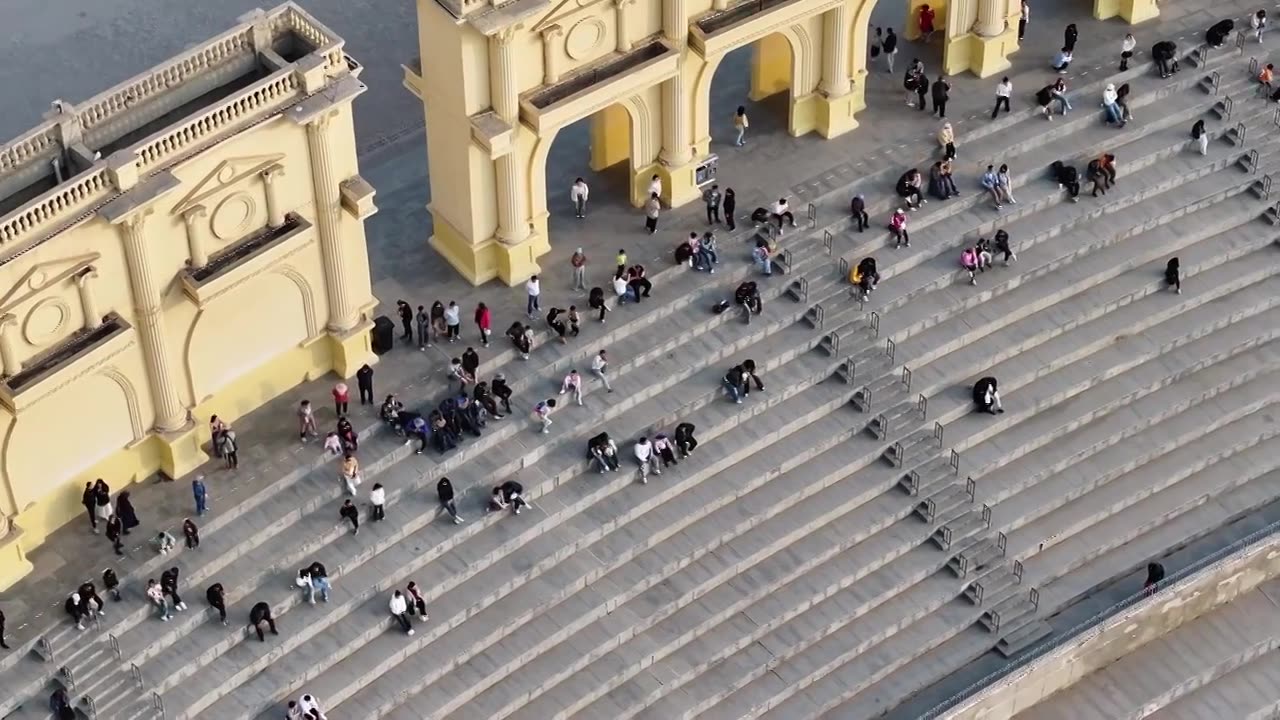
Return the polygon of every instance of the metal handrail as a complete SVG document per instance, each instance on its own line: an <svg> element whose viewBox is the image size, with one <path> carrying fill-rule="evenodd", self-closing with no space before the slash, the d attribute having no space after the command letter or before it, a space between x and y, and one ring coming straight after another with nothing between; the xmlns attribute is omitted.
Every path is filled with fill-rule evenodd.
<svg viewBox="0 0 1280 720"><path fill-rule="evenodd" d="M864 385L862 389L863 404L866 411L870 411L872 408L873 397L872 396L872 391L869 385Z"/></svg>
<svg viewBox="0 0 1280 720"><path fill-rule="evenodd" d="M991 619L991 633L997 633L1001 625L1001 620L1000 613L993 608L987 612Z"/></svg>
<svg viewBox="0 0 1280 720"><path fill-rule="evenodd" d="M920 414L922 420L927 419L928 398L922 393L920 393L917 402L917 409Z"/></svg>
<svg viewBox="0 0 1280 720"><path fill-rule="evenodd" d="M953 558L957 564L957 572L960 578L967 576L969 568L969 560L962 552Z"/></svg>
<svg viewBox="0 0 1280 720"><path fill-rule="evenodd" d="M923 507L923 513L925 521L931 523L937 515L936 502L931 499L926 499L921 504Z"/></svg>
<svg viewBox="0 0 1280 720"><path fill-rule="evenodd" d="M807 300L808 296L808 279L804 276L797 278L792 284L792 288L797 292L797 301L800 302Z"/></svg>
<svg viewBox="0 0 1280 720"><path fill-rule="evenodd" d="M58 672L68 686L68 689L74 691L76 684L74 673L69 666L64 665L60 667Z"/></svg>
<svg viewBox="0 0 1280 720"><path fill-rule="evenodd" d="M1211 46L1204 42L1197 50L1201 64L1207 64L1210 53Z"/></svg>
<svg viewBox="0 0 1280 720"><path fill-rule="evenodd" d="M952 449L950 455L950 465L954 473L958 476L959 473L960 457L956 450Z"/></svg>
<svg viewBox="0 0 1280 720"><path fill-rule="evenodd" d="M98 713L96 702L92 696L88 694L83 696L83 700L88 709L88 714L91 720L96 720Z"/></svg>
<svg viewBox="0 0 1280 720"><path fill-rule="evenodd" d="M159 714L160 720L164 720L166 714L162 696L157 692L152 692L152 703L153 709L157 710Z"/></svg>
<svg viewBox="0 0 1280 720"><path fill-rule="evenodd" d="M832 331L826 336L830 346L830 351L833 356L839 355L840 343L840 336L838 331Z"/></svg>
<svg viewBox="0 0 1280 720"><path fill-rule="evenodd" d="M825 308L819 303L811 307L810 310L814 317L814 321L816 329L822 329L825 319Z"/></svg>
<svg viewBox="0 0 1280 720"><path fill-rule="evenodd" d="M874 335L878 337L880 328L880 317L878 313L873 310L869 315L870 326Z"/></svg>
<svg viewBox="0 0 1280 720"><path fill-rule="evenodd" d="M938 443L940 449L943 445L943 438L944 428L940 422L935 421L933 432L934 437Z"/></svg>
<svg viewBox="0 0 1280 720"><path fill-rule="evenodd" d="M1259 155L1257 149L1251 149L1249 153L1250 172L1256 174L1259 163Z"/></svg>
<svg viewBox="0 0 1280 720"><path fill-rule="evenodd" d="M912 371L905 365L902 369L902 375L901 380L908 392L911 390Z"/></svg>
<svg viewBox="0 0 1280 720"><path fill-rule="evenodd" d="M1247 137L1247 126L1242 122L1238 122L1235 129L1237 137L1241 145L1245 144ZM1257 151L1253 151L1255 155Z"/></svg>
<svg viewBox="0 0 1280 720"><path fill-rule="evenodd" d="M896 348L896 342L891 338L886 338L886 353L889 358L891 366L895 362Z"/></svg>
<svg viewBox="0 0 1280 720"><path fill-rule="evenodd" d="M855 380L856 363L852 355L846 358L843 364L846 384L853 384Z"/></svg>
<svg viewBox="0 0 1280 720"><path fill-rule="evenodd" d="M985 594L985 590L980 581L974 581L971 585L974 595L974 601L975 605L982 605Z"/></svg>
<svg viewBox="0 0 1280 720"><path fill-rule="evenodd" d="M981 517L985 526L989 528L991 523L992 510L990 506L984 503L981 512Z"/></svg>
<svg viewBox="0 0 1280 720"><path fill-rule="evenodd" d="M840 256L838 263L839 272L841 277L847 279L849 275L850 267L850 263L848 259Z"/></svg>
<svg viewBox="0 0 1280 720"><path fill-rule="evenodd" d="M791 250L788 248L783 248L779 256L789 273L794 266L793 261L793 256Z"/></svg>
<svg viewBox="0 0 1280 720"><path fill-rule="evenodd" d="M882 413L876 415L876 421L884 437L888 437L890 425L888 418ZM895 442L894 447L895 456L900 459L905 457L905 452L901 442Z"/></svg>
<svg viewBox="0 0 1280 720"><path fill-rule="evenodd" d="M972 477L967 477L965 485L965 491L972 503L976 498L976 483Z"/></svg>
<svg viewBox="0 0 1280 720"><path fill-rule="evenodd" d="M815 204L811 202L808 204L807 209L808 218L810 222L811 229L816 228L817 220L817 209Z"/></svg>
<svg viewBox="0 0 1280 720"><path fill-rule="evenodd" d="M953 537L952 529L948 525L943 525L938 530L942 543L943 549L949 549L952 543Z"/></svg>
<svg viewBox="0 0 1280 720"><path fill-rule="evenodd" d="M1040 594L1038 588L1032 587L1029 591L1029 600L1038 611L1039 606Z"/></svg>
<svg viewBox="0 0 1280 720"><path fill-rule="evenodd" d="M1257 57L1251 57L1249 63L1249 69L1248 71L1251 76L1255 76L1259 74L1260 64Z"/></svg>
<svg viewBox="0 0 1280 720"><path fill-rule="evenodd" d="M122 655L118 637L113 634L108 634L108 641L112 651L117 659L122 659Z"/></svg>
<svg viewBox="0 0 1280 720"><path fill-rule="evenodd" d="M1272 178L1269 174L1262 177L1262 192L1264 200L1268 201L1272 186Z"/></svg>
<svg viewBox="0 0 1280 720"><path fill-rule="evenodd" d="M140 667L135 663L130 662L130 668L131 674L138 690L145 690L144 681Z"/></svg>
<svg viewBox="0 0 1280 720"><path fill-rule="evenodd" d="M1246 38L1246 33L1242 31L1236 32L1236 46L1238 50L1240 55L1243 55Z"/></svg>
<svg viewBox="0 0 1280 720"><path fill-rule="evenodd" d="M1013 563L1013 573L1020 585L1024 575L1024 567L1021 561L1015 559ZM1038 600L1036 604L1038 605Z"/></svg>
<svg viewBox="0 0 1280 720"><path fill-rule="evenodd" d="M1280 108L1277 108L1273 115L1272 120L1272 124L1278 128L1280 128Z"/></svg>
<svg viewBox="0 0 1280 720"><path fill-rule="evenodd" d="M996 545L1003 557L1007 551L1007 535L1003 532L998 532Z"/></svg>
<svg viewBox="0 0 1280 720"><path fill-rule="evenodd" d="M1233 111L1234 102L1230 95L1223 96L1224 119L1230 119Z"/></svg>
<svg viewBox="0 0 1280 720"><path fill-rule="evenodd" d="M830 230L824 230L823 237L823 245L828 255L831 255L833 251L834 237Z"/></svg>
<svg viewBox="0 0 1280 720"><path fill-rule="evenodd" d="M1214 70L1211 74L1210 78L1211 78L1212 92L1215 96L1219 92L1221 77L1219 71Z"/></svg>
<svg viewBox="0 0 1280 720"><path fill-rule="evenodd" d="M914 470L906 475L907 485L907 489L910 496L917 496L920 488L920 475ZM926 500L927 504L930 501Z"/></svg>

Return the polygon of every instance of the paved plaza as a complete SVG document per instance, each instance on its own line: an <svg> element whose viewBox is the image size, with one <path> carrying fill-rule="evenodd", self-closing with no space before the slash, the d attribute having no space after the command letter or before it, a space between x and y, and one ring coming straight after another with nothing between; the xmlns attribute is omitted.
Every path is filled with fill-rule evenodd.
<svg viewBox="0 0 1280 720"><path fill-rule="evenodd" d="M416 42L412 3L307 2L307 9L346 38L371 90L355 105L362 173L377 189L378 213L366 223L379 312L392 316L399 298L414 305L455 300L464 308L464 342L422 350L398 344L375 367L375 397L397 392L410 407L434 405L446 392L448 359L472 344L480 351L482 378L504 371L517 393L515 414L441 461L433 453L419 459L377 426L376 404L353 411L367 474L393 490L388 522L354 538L338 523L334 469L316 443L299 444L292 410L302 398L316 402L320 427L334 424L329 396L335 377L317 378L280 396L236 422L242 450L237 472L212 461L204 468L212 509L198 557L178 556L203 619L203 588L215 578L228 584L234 613L252 602L237 586L288 599L277 606L285 639L262 652L255 640L217 638L192 614L161 628L142 606L140 584L176 560L154 557L144 534L118 562L108 543L72 522L31 556L36 571L0 597L10 645L22 649L0 658L0 683L36 692L15 718L40 717L50 666L31 653L38 637L53 638L55 658L115 632L126 654L134 652L147 691L164 697L167 717L274 717L267 713L302 687L331 700L331 717L918 717L1006 660L990 650L1006 633L983 628L996 603L1025 603L1026 588L1038 585L1052 613L1026 611L1026 634L1044 638L1131 593L1154 553L1173 571L1277 518L1273 426L1276 231L1261 221L1248 224L1266 205L1235 161L1254 148L1263 167L1280 171L1268 128L1271 110L1253 101L1245 64L1270 50L1233 48L1167 82L1131 71L1136 121L1124 131L1103 127L1092 118L1127 25L1087 19L1089 3L1036 3L1024 49L1013 57L1014 113L989 120L996 78L954 77L949 116L959 138L958 175L965 197L921 211L913 249L888 250L881 228L891 204L892 180L935 159L939 120L905 106L901 69L914 55L938 68L940 49L907 43L892 76L876 65L860 128L837 140L788 137L784 102L746 102L747 55L724 62L712 86L720 184L737 190L739 216L784 195L833 235L830 259L819 232L788 233L789 273L767 281L766 317L742 330L706 310L748 275L747 245L755 230L720 231L724 271L713 278L671 267L671 250L688 231L707 228L702 207L664 213L658 234L646 235L640 214L625 201L625 177L589 171L586 124L559 134L548 165L552 252L542 260L544 309L587 300L571 292L568 254L584 247L590 261L587 282L604 286L618 247L655 273L654 302L615 309L607 326L585 322L583 336L557 347L542 333L534 360L521 364L500 334L524 309L524 289L464 284L425 244L431 233L420 105L399 83ZM54 96L75 102L215 31L258 3L183 4L182 11L153 0L84 5L19 0L20 30L0 49L0 83L10 101L0 135L31 125ZM579 441L604 427L617 439L624 461L635 436L697 415L703 458L651 481L647 497L628 481L586 473ZM904 476L936 477L955 513L946 521L973 525L965 552L986 552L999 530L1000 555L968 577L949 575L952 555L931 546L929 523L916 522L917 503L896 487ZM526 410L606 345L613 357L619 393L589 393L586 408L564 408L549 440L530 430ZM1125 184L1100 200L1066 204L1044 176L1049 161L1120 145ZM973 290L958 282L951 250L961 239L1009 226L1021 248L1014 268ZM1254 3L1166 2L1160 19L1137 29L1140 66L1155 39L1177 39L1183 51L1219 16L1244 17ZM1057 46L1068 18L1080 24L1080 50L1068 76L1080 113L1051 123L1029 116L1035 90L1048 83L1048 49ZM78 583L111 566L130 580L126 607L110 606L103 630L68 631L61 605ZM388 588L379 584L404 572L431 588L432 621L408 650L380 613ZM188 478L139 486L132 494L144 526L176 534L192 507ZM337 598L323 621L303 620L287 582L297 567L319 557L330 565ZM756 562L766 549L786 548L794 565L838 578L812 592L812 611L788 608L745 587L796 572L800 589L818 588L816 580L785 563ZM1218 102L1199 86L1213 70L1240 108L1231 120L1215 121L1215 151L1207 158L1183 151L1190 124ZM770 389L741 415L719 398L719 376L741 358L754 356ZM889 273L875 298L863 308L827 270L873 250ZM976 180L987 164L1009 162L1019 180L1020 205L999 217L980 199ZM1010 414L980 426L967 398L972 378L997 363ZM534 507L519 519L484 517L490 484L514 476L532 490ZM828 543L850 567L808 565L797 530L770 526L814 514L812 543ZM1151 271L1180 251L1188 277L1206 278L1174 302L1159 292ZM436 520L433 486L447 472L458 486L467 523L459 530ZM493 307L497 340L482 350L467 319L478 301ZM872 205L872 234L859 235L845 221L850 194L864 191ZM593 194L588 218L574 219L567 197L574 176L587 176ZM752 133L742 149L727 141L732 108L748 104ZM901 28L903 8L882 3L872 21ZM483 636L476 630L521 617L519 634ZM422 685L395 687L397 664L412 663ZM782 294L793 278L806 277L807 299L795 304ZM895 413L900 425L869 434L868 417ZM742 570L744 600L715 604ZM964 604L977 577L997 602ZM831 645L799 645L801 630L832 634ZM1236 484L1221 484L1220 457L1239 463ZM1244 145L1224 138L1240 120L1252 128ZM728 543L753 532L777 532L744 548ZM916 395L928 396L927 423L916 423ZM944 446L965 457L954 478ZM553 617L534 616L533 600L555 608ZM899 388L903 364L915 374L909 391ZM332 651L337 660L310 665L305 658ZM895 463L882 459L898 443L907 448ZM848 510L835 518L804 503ZM715 620L676 615L698 607ZM702 645L720 664L695 659ZM822 305L826 317L813 320L810 305Z"/></svg>

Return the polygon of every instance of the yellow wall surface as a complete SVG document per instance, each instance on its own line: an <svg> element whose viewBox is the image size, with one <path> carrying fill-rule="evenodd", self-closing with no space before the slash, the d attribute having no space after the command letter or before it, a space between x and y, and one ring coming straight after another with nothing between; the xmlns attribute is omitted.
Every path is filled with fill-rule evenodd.
<svg viewBox="0 0 1280 720"><path fill-rule="evenodd" d="M30 567L25 557L55 529L82 516L81 493L86 482L102 476L115 492L160 470L178 477L202 462L210 414L232 422L299 383L335 370L345 375L372 358L368 337L373 298L362 218L373 212L371 190L352 201L339 192L343 182L367 188L358 175L350 99L363 88L345 73L341 55L332 56L331 75L318 83L343 83L350 96L338 101L303 90L316 76L290 84L304 120L275 111L191 153L149 156L147 170L131 178L132 149L101 161L123 169L104 172L118 188L83 219L68 226L54 221L19 254L0 244L0 351L6 372L0 391L0 509L10 533L0 541L0 588L7 587ZM67 348L103 318L120 318L119 330L69 355ZM221 269L208 276L195 275L197 251ZM37 381L22 382L35 366L47 369ZM277 227L273 217L297 217Z"/></svg>

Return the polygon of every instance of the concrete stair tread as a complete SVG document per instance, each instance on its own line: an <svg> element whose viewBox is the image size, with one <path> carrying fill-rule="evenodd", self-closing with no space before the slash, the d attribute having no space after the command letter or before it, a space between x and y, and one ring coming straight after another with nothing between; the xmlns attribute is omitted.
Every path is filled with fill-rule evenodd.
<svg viewBox="0 0 1280 720"><path fill-rule="evenodd" d="M1179 697L1148 716L1152 720L1173 720L1177 718L1208 714L1214 717L1228 717L1235 714L1255 720L1260 720L1273 712L1277 704L1275 689L1280 683L1280 653L1274 650L1255 658L1183 696ZM1244 708L1253 708L1252 713Z"/></svg>
<svg viewBox="0 0 1280 720"><path fill-rule="evenodd" d="M1275 499L1280 475L1275 469L1253 475L1251 468L1239 468L1239 473L1248 478L1246 482L1218 496L1144 529L1142 533L1124 532L1125 542L1102 553L1093 555L1087 562L1074 564L1067 572L1048 566L1049 557L1033 558L1026 563L1027 582L1041 589L1041 615L1049 615L1091 589L1114 578L1123 576L1175 548L1200 537L1225 523ZM1110 528L1100 527L1098 533L1105 532Z"/></svg>
<svg viewBox="0 0 1280 720"><path fill-rule="evenodd" d="M992 508L1010 537L1013 554L1024 552L1037 539L1067 537L1083 517L1139 499L1144 488L1153 489L1163 486L1145 484L1161 477L1175 478L1215 456L1218 448L1234 446L1241 438L1238 432L1265 432L1267 422L1253 413L1280 398L1279 373L1269 373L1168 419L1097 454L1077 462Z"/></svg>

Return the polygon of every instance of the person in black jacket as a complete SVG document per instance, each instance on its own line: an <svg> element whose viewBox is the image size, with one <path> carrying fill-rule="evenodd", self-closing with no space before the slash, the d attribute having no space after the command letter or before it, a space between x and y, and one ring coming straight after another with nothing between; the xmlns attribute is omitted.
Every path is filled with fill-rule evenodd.
<svg viewBox="0 0 1280 720"><path fill-rule="evenodd" d="M725 221L729 231L734 231L736 228L734 214L736 207L736 196L735 191L731 188L726 188L722 202L722 207Z"/></svg>
<svg viewBox="0 0 1280 720"><path fill-rule="evenodd" d="M921 111L927 111L927 106L926 99L930 92L931 84L928 78L921 70L916 73L916 79L915 92L917 96L918 109Z"/></svg>
<svg viewBox="0 0 1280 720"><path fill-rule="evenodd" d="M1004 412L998 390L998 384L996 378L988 376L980 379L973 387L973 398L980 411L995 414Z"/></svg>
<svg viewBox="0 0 1280 720"><path fill-rule="evenodd" d="M352 525L354 534L358 535L359 523L359 515L358 510L349 497L344 502L340 509L340 517L349 521Z"/></svg>
<svg viewBox="0 0 1280 720"><path fill-rule="evenodd" d="M107 521L105 528L106 537L112 544L113 549L116 555L120 556L124 556L122 541L121 537L123 533L123 523L118 515L112 514Z"/></svg>
<svg viewBox="0 0 1280 720"><path fill-rule="evenodd" d="M941 118L945 118L946 105L949 97L950 84L940 75L933 83L931 87L931 92L934 111Z"/></svg>
<svg viewBox="0 0 1280 720"><path fill-rule="evenodd" d="M1147 567L1147 577L1143 586L1144 594L1151 595L1159 589L1159 585L1165 578L1165 570L1161 564L1157 562L1150 562Z"/></svg>
<svg viewBox="0 0 1280 720"><path fill-rule="evenodd" d="M162 591L165 595L171 597L174 608L180 611L184 611L188 608L179 595L178 590L179 571L177 567L172 567L162 573L160 579L160 583Z"/></svg>
<svg viewBox="0 0 1280 720"><path fill-rule="evenodd" d="M1008 233L1003 229L998 229L994 236L994 247L997 252L1003 253L1003 261L1006 267L1011 261L1016 262L1017 258L1016 254L1012 249Z"/></svg>
<svg viewBox="0 0 1280 720"><path fill-rule="evenodd" d="M1069 52L1073 52L1078 39L1078 30L1076 25L1073 22L1072 24L1068 24L1064 30L1064 48Z"/></svg>
<svg viewBox="0 0 1280 720"><path fill-rule="evenodd" d="M450 515L453 520L454 524L461 524L463 520L458 513L455 504L455 492L450 480L446 477L441 477L437 484L437 492L439 501L442 508Z"/></svg>
<svg viewBox="0 0 1280 720"><path fill-rule="evenodd" d="M514 514L518 515L527 504L522 495L524 488L518 481L509 480L498 486L494 487L489 506L490 511L500 510L511 507Z"/></svg>
<svg viewBox="0 0 1280 720"><path fill-rule="evenodd" d="M225 592L222 583L215 583L208 588L206 592L206 598L211 607L215 608L219 613L221 623L225 626L228 624L225 600Z"/></svg>
<svg viewBox="0 0 1280 720"><path fill-rule="evenodd" d="M686 422L677 425L673 434L673 438L681 458L687 458L699 444L694 436L696 428L693 424Z"/></svg>
<svg viewBox="0 0 1280 720"><path fill-rule="evenodd" d="M85 489L82 496L82 504L86 509L91 525L92 532L98 534L98 526L96 514L96 500L97 494L94 485L90 482L86 482Z"/></svg>
<svg viewBox="0 0 1280 720"><path fill-rule="evenodd" d="M367 364L363 364L357 371L356 375L360 398L360 405L370 404L374 404L374 395L373 382L374 372L371 366Z"/></svg>
<svg viewBox="0 0 1280 720"><path fill-rule="evenodd" d="M852 198L850 206L851 213L857 225L858 232L863 232L869 225L869 216L866 210L865 198L863 194L859 193Z"/></svg>
<svg viewBox="0 0 1280 720"><path fill-rule="evenodd" d="M491 394L501 401L507 414L512 413L510 402L513 392L507 384L503 374L499 373L494 376L490 386Z"/></svg>
<svg viewBox="0 0 1280 720"><path fill-rule="evenodd" d="M1177 47L1175 43L1168 40L1155 43L1151 49L1151 55L1160 73L1162 79L1168 78L1172 74L1178 70L1177 66L1176 57Z"/></svg>
<svg viewBox="0 0 1280 720"><path fill-rule="evenodd" d="M487 382L482 381L478 383L473 390L473 401L481 405L495 419L501 419L505 417L498 409L497 405L492 396Z"/></svg>
<svg viewBox="0 0 1280 720"><path fill-rule="evenodd" d="M1181 295L1180 266L1179 258L1175 257L1168 261L1165 271L1165 281L1168 287Z"/></svg>
<svg viewBox="0 0 1280 720"><path fill-rule="evenodd" d="M1205 35L1205 42L1215 48L1221 48L1225 43L1226 39L1230 34L1234 27L1234 21L1231 19L1224 19L1211 26Z"/></svg>
<svg viewBox="0 0 1280 720"><path fill-rule="evenodd" d="M265 636L262 629L262 623L267 623L269 627L271 634L275 635L279 634L272 616L270 606L265 602L258 602L252 607L250 615L250 626L255 630L261 642L265 642Z"/></svg>
<svg viewBox="0 0 1280 720"><path fill-rule="evenodd" d="M1077 169L1059 160L1054 162L1051 167L1051 172L1055 180L1061 188L1067 189L1073 202L1079 202L1080 186Z"/></svg>
<svg viewBox="0 0 1280 720"><path fill-rule="evenodd" d="M123 534L126 535L130 534L131 529L138 527L140 522L137 516L136 511L131 502L130 493L126 491L118 495L116 506L116 515L120 518L123 528Z"/></svg>
<svg viewBox="0 0 1280 720"><path fill-rule="evenodd" d="M5 639L5 623L6 619L3 611L0 611L0 648L7 650L11 649Z"/></svg>
<svg viewBox="0 0 1280 720"><path fill-rule="evenodd" d="M121 594L119 588L120 582L115 571L111 568L106 568L102 575L102 580L104 584L104 588L111 596L113 600L119 602L121 599Z"/></svg>

